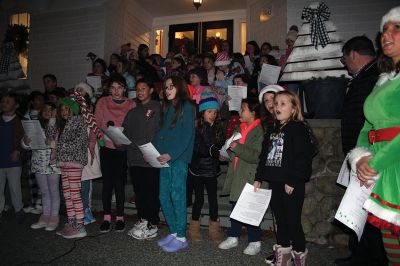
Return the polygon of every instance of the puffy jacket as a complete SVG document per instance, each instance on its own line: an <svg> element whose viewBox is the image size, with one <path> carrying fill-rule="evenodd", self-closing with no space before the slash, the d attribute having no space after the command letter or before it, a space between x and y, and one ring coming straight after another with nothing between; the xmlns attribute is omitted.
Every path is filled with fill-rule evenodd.
<svg viewBox="0 0 400 266"><path fill-rule="evenodd" d="M216 176L220 172L219 155L219 151L224 143L224 135L222 127L219 123L215 123L211 125L205 121L196 132L193 156L192 161L189 167L191 174L206 177L212 177Z"/></svg>

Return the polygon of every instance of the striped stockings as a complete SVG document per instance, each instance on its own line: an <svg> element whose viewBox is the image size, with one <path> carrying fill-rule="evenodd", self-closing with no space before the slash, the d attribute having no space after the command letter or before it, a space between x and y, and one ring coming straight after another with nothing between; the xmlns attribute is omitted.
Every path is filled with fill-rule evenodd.
<svg viewBox="0 0 400 266"><path fill-rule="evenodd" d="M76 226L78 229L82 227L83 223L84 213L80 190L81 190L81 182L82 168L70 166L61 166L61 172L63 191L67 212L68 221L70 222L72 221L76 222Z"/></svg>
<svg viewBox="0 0 400 266"><path fill-rule="evenodd" d="M400 266L400 236L395 234L392 232L388 230L381 230L385 250L386 250L388 261L389 259L389 265L396 266Z"/></svg>

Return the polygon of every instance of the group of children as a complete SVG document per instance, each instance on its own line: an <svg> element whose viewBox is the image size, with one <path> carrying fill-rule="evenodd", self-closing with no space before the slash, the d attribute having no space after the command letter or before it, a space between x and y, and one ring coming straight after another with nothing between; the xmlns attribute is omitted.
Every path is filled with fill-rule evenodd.
<svg viewBox="0 0 400 266"><path fill-rule="evenodd" d="M85 83L78 84L71 95L60 100L57 106L49 102L44 103L38 114L39 122L45 133L48 149L32 150L31 172L35 174L42 196L43 212L38 221L30 227L34 229L44 228L49 231L55 230L59 223L60 194L59 181L61 176L62 190L67 212L67 223L56 233L66 238L77 238L87 236L85 225L95 221L90 209L91 179L102 176L102 200L104 216L99 230L104 233L114 230L122 233L125 229L124 205L125 199L125 185L128 172L132 178L136 199L138 220L128 234L136 239L151 239L157 237L160 205L170 233L156 242L165 252L176 252L189 246L186 238L187 220L187 189L194 189L195 195L188 232L193 243L202 241L200 230L200 219L204 198L204 187L207 191L210 215L209 231L212 242L222 249L237 247L242 225L247 227L249 245L242 253L250 255L257 255L261 249L261 227L244 224L232 218L227 240L222 242L218 215L217 178L220 172L220 161L228 161L229 166L223 190L228 194L233 209L246 183L254 184L255 191L261 186L262 181L267 181L272 191L271 206L277 221L277 244L273 246L274 255L265 261L272 265L284 265L293 258L296 265L305 265L307 253L301 222L301 215L305 183L311 175L311 144L309 134L302 115L299 97L277 85L266 86L257 97L250 97L242 100L240 113L226 111L230 97L208 85L208 74L200 68L190 72L189 86L182 77L174 76L165 79L161 93L161 102L153 99L157 94L152 83L144 79L136 80L136 100L127 98L128 88L124 77L116 73L110 76L108 88L109 95L100 98L94 107L92 103L93 90ZM16 114L18 106L18 96L11 92L3 96L1 103L0 138L2 147L0 165L0 211L4 206L4 186L7 179L13 205L20 220L22 206L20 181L22 148L29 150L31 139L24 135L20 120ZM147 163L138 147L150 141L161 154L157 159L162 166L168 163L168 167L154 168ZM119 127L133 144L127 145L116 145L104 132L110 126ZM247 85L238 65L235 71L227 70L221 79L229 77L234 84ZM220 150L228 136L236 132L241 133L241 138L230 145L228 152L229 158L220 155ZM116 201L116 216L113 224L111 204L114 192ZM187 187L187 180L192 180L192 185Z"/></svg>

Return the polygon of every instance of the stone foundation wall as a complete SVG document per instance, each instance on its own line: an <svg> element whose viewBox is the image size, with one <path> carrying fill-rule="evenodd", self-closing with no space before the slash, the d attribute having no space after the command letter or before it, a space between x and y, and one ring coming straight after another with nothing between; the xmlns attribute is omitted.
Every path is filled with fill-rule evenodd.
<svg viewBox="0 0 400 266"><path fill-rule="evenodd" d="M333 243L346 244L346 236L333 222L335 214L345 191L343 187L336 185L337 177L344 158L342 151L341 140L341 128L339 119L311 119L307 120L313 129L314 133L320 144L320 150L316 157L314 157L313 164L313 174L310 181L306 185L306 194L303 207L302 220L303 227L307 240L321 244Z"/></svg>

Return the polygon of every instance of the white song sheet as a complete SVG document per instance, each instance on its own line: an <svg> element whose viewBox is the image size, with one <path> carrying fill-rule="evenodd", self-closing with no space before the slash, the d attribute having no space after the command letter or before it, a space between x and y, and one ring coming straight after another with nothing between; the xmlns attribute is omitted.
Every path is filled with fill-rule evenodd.
<svg viewBox="0 0 400 266"><path fill-rule="evenodd" d="M267 64L263 64L259 77L259 82L261 82L265 84L265 85L269 85L276 84L278 80L281 69L281 67Z"/></svg>
<svg viewBox="0 0 400 266"><path fill-rule="evenodd" d="M39 120L22 120L22 125L24 129L25 133L26 136L31 139L31 143L29 143L29 145L32 150L39 149L47 149L51 147L45 144L45 138L46 138L43 130L40 124Z"/></svg>
<svg viewBox="0 0 400 266"><path fill-rule="evenodd" d="M231 98L231 100L229 102L229 111L240 111L242 99L246 99L247 97L247 87L245 86L238 86L228 85L228 94Z"/></svg>
<svg viewBox="0 0 400 266"><path fill-rule="evenodd" d="M360 183L354 171L350 171L350 182L345 193L335 216L335 220L336 219L341 222L355 232L360 240L367 218L368 212L363 209L363 205L371 193L373 188L373 184L368 188L364 186L360 186Z"/></svg>
<svg viewBox="0 0 400 266"><path fill-rule="evenodd" d="M227 151L229 149L232 142L238 140L242 137L241 133L237 132L234 132L230 138L226 140L225 144L222 147L220 151L220 155L226 158L229 158Z"/></svg>
<svg viewBox="0 0 400 266"><path fill-rule="evenodd" d="M104 133L114 144L121 145L129 145L132 143L123 133L123 127L121 127L109 126L104 132Z"/></svg>
<svg viewBox="0 0 400 266"><path fill-rule="evenodd" d="M336 183L346 187L348 187L350 179L350 168L349 161L348 163L350 153L348 153L342 165L339 173L338 178Z"/></svg>
<svg viewBox="0 0 400 266"><path fill-rule="evenodd" d="M160 156L160 153L159 153L151 142L148 143L140 146L138 146L138 147L142 153L145 161L151 165L152 167L159 168L169 167L169 165L167 163L163 165L156 159Z"/></svg>
<svg viewBox="0 0 400 266"><path fill-rule="evenodd" d="M270 202L272 194L272 190L262 189L257 189L256 193L252 184L246 183L246 184L230 216L230 218L234 219L241 222L255 226L259 226L262 220Z"/></svg>
<svg viewBox="0 0 400 266"><path fill-rule="evenodd" d="M251 61L250 57L247 55L245 57L244 55L245 66L246 68L250 68L253 64Z"/></svg>
<svg viewBox="0 0 400 266"><path fill-rule="evenodd" d="M100 95L103 93L100 90L100 89L102 86L101 80L101 76L87 76L86 79L86 83L90 85L94 90L96 95Z"/></svg>

